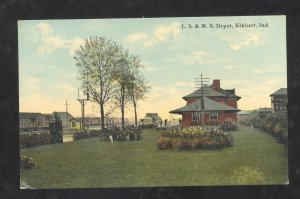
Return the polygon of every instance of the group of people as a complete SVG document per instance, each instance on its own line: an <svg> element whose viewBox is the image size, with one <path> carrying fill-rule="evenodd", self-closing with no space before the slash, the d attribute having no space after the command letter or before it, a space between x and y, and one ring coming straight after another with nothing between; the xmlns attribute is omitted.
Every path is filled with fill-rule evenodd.
<svg viewBox="0 0 300 199"><path fill-rule="evenodd" d="M155 122L156 127L163 127L163 120L160 120L158 121ZM164 126L165 128L168 124L168 120L166 118L164 121Z"/></svg>

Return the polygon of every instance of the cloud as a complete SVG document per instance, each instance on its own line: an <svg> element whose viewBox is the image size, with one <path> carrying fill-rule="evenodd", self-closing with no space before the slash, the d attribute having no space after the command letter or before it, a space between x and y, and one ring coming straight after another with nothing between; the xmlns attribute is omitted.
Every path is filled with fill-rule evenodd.
<svg viewBox="0 0 300 199"><path fill-rule="evenodd" d="M71 40L66 40L67 48L68 50L69 48L69 53L72 54L74 54L77 49L78 49L80 45L84 45L85 41L84 39L77 37Z"/></svg>
<svg viewBox="0 0 300 199"><path fill-rule="evenodd" d="M138 33L136 34L132 34L130 35L125 39L129 42L135 42L143 40L145 40L149 37L148 34L144 33Z"/></svg>
<svg viewBox="0 0 300 199"><path fill-rule="evenodd" d="M38 47L38 52L40 55L53 53L53 51L59 48L64 48L68 50L69 50L70 55L71 53L72 55L79 46L84 44L84 39L77 37L73 39L68 40L59 35L55 34L52 28L49 24L45 22L40 23L35 26L38 28L40 35L40 41L41 43L39 49Z"/></svg>
<svg viewBox="0 0 300 199"><path fill-rule="evenodd" d="M180 24L178 22L174 22L168 25L160 25L159 27L155 29L153 35L154 33L155 38L159 40L159 41L163 41L167 39L166 38L170 36L170 35L174 37L172 38L177 38L179 36L180 32Z"/></svg>
<svg viewBox="0 0 300 199"><path fill-rule="evenodd" d="M167 41L169 39L178 39L180 35L180 25L178 22L174 22L167 25L161 25L154 29L152 33L148 34L144 33L136 33L128 35L125 39L126 42L132 43L141 42L143 46L148 48L152 47L157 44L161 42Z"/></svg>
<svg viewBox="0 0 300 199"><path fill-rule="evenodd" d="M237 31L237 35L233 35L233 34L229 36L223 35L219 35L220 38L225 41L229 43L229 47L233 50L235 51L243 49L250 48L264 44L266 41L266 36L263 32L257 31L247 31L249 32L241 31Z"/></svg>

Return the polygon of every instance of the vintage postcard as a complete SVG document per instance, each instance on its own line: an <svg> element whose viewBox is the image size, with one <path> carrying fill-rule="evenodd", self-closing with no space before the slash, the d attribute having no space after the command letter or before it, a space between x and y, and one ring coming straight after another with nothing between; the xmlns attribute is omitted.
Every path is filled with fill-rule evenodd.
<svg viewBox="0 0 300 199"><path fill-rule="evenodd" d="M20 189L26 189L141 187L256 185L288 184L287 80L286 29L286 16L236 16L230 17L139 18L132 19L24 20L18 21L19 68Z"/></svg>

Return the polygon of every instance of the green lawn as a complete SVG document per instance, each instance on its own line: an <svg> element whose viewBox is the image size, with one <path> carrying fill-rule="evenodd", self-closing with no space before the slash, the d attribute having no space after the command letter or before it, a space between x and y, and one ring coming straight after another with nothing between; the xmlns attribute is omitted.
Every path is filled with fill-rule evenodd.
<svg viewBox="0 0 300 199"><path fill-rule="evenodd" d="M91 188L110 187L179 186L220 185L253 184L284 184L288 179L288 167L287 150L285 146L279 143L271 136L258 130L249 128L244 126L239 126L239 130L233 132L234 140L234 146L223 150L182 151L160 150L157 148L156 141L160 134L160 131L144 130L142 140L134 142L115 142L112 144L108 142L101 142L97 138L93 138L72 142L38 147L21 151L21 155L26 155L33 158L37 165L37 167L31 170L21 170L21 179L31 186L37 188Z"/></svg>

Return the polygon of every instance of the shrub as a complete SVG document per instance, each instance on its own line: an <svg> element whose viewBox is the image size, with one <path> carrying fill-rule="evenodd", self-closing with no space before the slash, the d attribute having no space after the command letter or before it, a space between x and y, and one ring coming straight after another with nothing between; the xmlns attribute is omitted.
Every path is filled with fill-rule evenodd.
<svg viewBox="0 0 300 199"><path fill-rule="evenodd" d="M140 128L144 129L151 128L149 129L156 128L156 125L154 124L144 124L140 125Z"/></svg>
<svg viewBox="0 0 300 199"><path fill-rule="evenodd" d="M102 130L93 130L89 131L89 137L98 137L101 131Z"/></svg>
<svg viewBox="0 0 300 199"><path fill-rule="evenodd" d="M100 131L100 136L99 134L100 139L105 141L108 140L110 135L112 136L114 141L136 141L141 139L141 137L142 131L140 127L129 126L125 126L123 130L117 127L109 129L105 129Z"/></svg>
<svg viewBox="0 0 300 199"><path fill-rule="evenodd" d="M232 131L237 129L237 124L234 122L228 121L224 121L224 122L220 127L221 130L228 131Z"/></svg>
<svg viewBox="0 0 300 199"><path fill-rule="evenodd" d="M51 134L50 133L42 132L44 133L39 133L21 134L19 136L19 142L20 148L26 148L38 146L43 145L52 144L53 139Z"/></svg>
<svg viewBox="0 0 300 199"><path fill-rule="evenodd" d="M288 127L287 114L288 113L285 112L281 113L271 113L265 116L266 117L261 117L257 114L254 114L251 118L246 121L243 122L243 124L248 125L253 125L253 127L262 129L262 130L271 134L275 137L281 142L287 145L288 139L287 140L288 134Z"/></svg>
<svg viewBox="0 0 300 199"><path fill-rule="evenodd" d="M23 169L31 169L35 167L36 165L36 164L33 160L33 159L26 156L22 156L24 155L20 156L20 168Z"/></svg>
<svg viewBox="0 0 300 199"><path fill-rule="evenodd" d="M76 140L84 139L85 138L89 138L90 136L90 134L89 133L84 131L79 131L81 132L76 132L73 134L73 138L74 142Z"/></svg>

